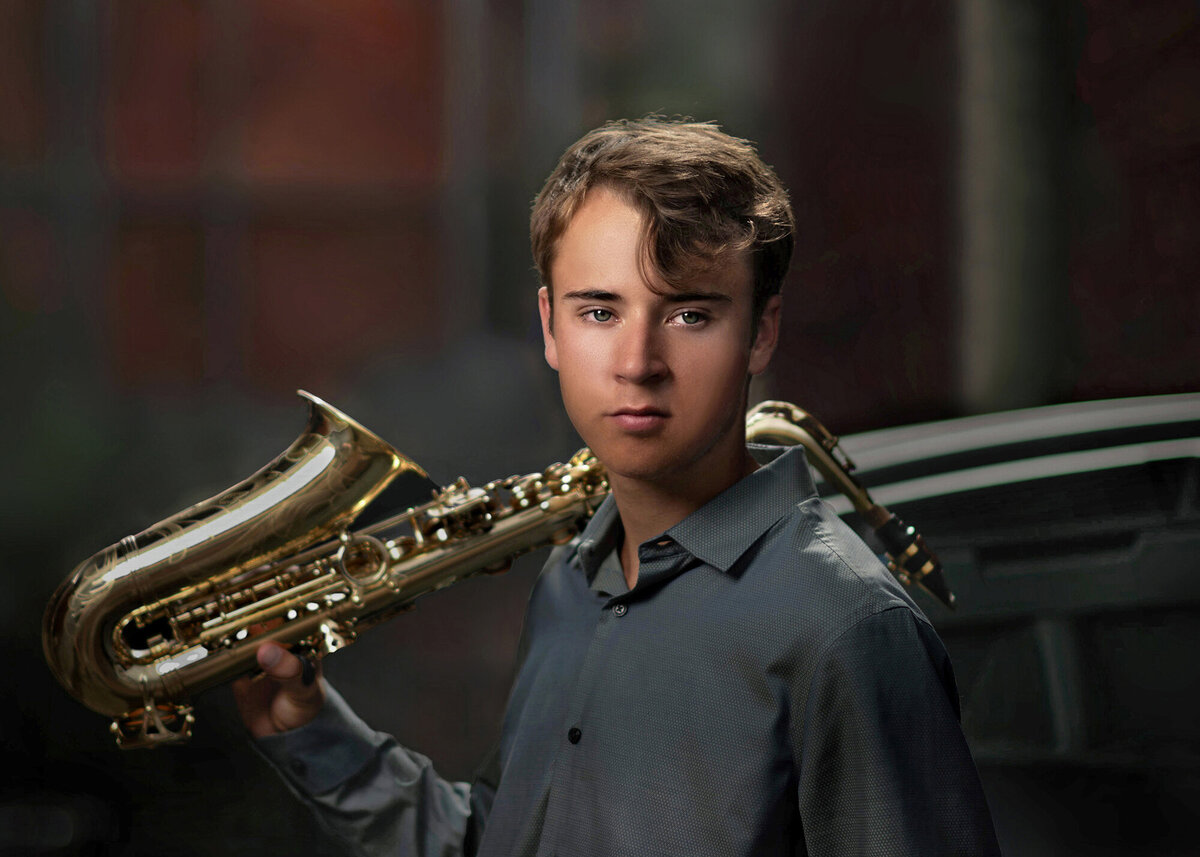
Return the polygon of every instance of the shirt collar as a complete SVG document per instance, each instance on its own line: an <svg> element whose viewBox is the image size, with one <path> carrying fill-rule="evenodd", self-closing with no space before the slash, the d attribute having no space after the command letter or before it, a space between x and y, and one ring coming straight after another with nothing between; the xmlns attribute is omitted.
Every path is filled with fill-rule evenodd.
<svg viewBox="0 0 1200 857"><path fill-rule="evenodd" d="M727 489L651 542L661 541L665 536L704 563L727 573L750 547L795 505L817 495L802 446L786 447L751 444L747 448L762 466ZM621 532L619 513L611 495L604 500L579 538L576 557L586 576L592 580L604 559L615 548Z"/></svg>
<svg viewBox="0 0 1200 857"><path fill-rule="evenodd" d="M750 452L762 466L727 489L691 515L668 530L666 535L705 563L727 573L754 543L797 504L815 495L816 491L802 447L786 447L749 445Z"/></svg>
<svg viewBox="0 0 1200 857"><path fill-rule="evenodd" d="M576 549L576 559L589 581L593 580L601 563L614 549L622 532L620 520L614 498L610 494L604 499L579 537Z"/></svg>

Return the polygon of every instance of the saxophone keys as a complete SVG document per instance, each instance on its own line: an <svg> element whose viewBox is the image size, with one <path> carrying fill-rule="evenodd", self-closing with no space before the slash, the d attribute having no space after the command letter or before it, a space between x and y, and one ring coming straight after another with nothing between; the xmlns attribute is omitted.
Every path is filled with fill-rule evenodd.
<svg viewBox="0 0 1200 857"><path fill-rule="evenodd" d="M388 572L390 564L390 552L381 540L373 536L364 534L355 534L343 539L333 561L334 567L343 578L355 588L375 583L383 579Z"/></svg>
<svg viewBox="0 0 1200 857"><path fill-rule="evenodd" d="M141 708L135 709L113 719L109 728L118 746L122 749L148 748L185 742L189 739L195 720L192 707L188 705L165 703L156 703L151 699Z"/></svg>

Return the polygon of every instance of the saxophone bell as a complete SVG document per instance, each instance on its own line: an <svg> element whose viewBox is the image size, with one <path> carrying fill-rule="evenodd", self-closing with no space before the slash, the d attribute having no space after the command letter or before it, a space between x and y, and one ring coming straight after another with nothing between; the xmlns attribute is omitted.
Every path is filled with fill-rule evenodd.
<svg viewBox="0 0 1200 857"><path fill-rule="evenodd" d="M53 674L67 690L89 708L113 718L112 731L121 746L154 746L186 740L195 717L184 700L191 692L250 669L254 652L214 628L222 622L235 622L245 631L252 617L233 619L283 585L277 574L264 578L252 570L276 567L278 559L332 535L362 509L401 472L425 473L414 463L340 411L301 390L310 407L307 429L280 456L248 479L107 548L81 563L52 597L43 619L43 651Z"/></svg>

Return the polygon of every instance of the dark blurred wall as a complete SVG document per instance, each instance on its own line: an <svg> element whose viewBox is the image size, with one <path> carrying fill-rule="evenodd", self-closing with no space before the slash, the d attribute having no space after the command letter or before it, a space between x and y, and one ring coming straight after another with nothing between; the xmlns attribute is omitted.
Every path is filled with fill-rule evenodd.
<svg viewBox="0 0 1200 857"><path fill-rule="evenodd" d="M1197 184L1200 102L1192 96L1200 69L1200 32L1195 5L1187 2L1047 4L972 1L956 5L940 3L816 2L794 6L776 33L778 72L772 77L772 109L778 113L768 149L794 193L799 227L797 259L787 289L785 336L775 370L778 394L803 402L843 431L970 412L989 400L1027 405L1121 395L1192 390L1200 386L1200 256L1195 249L1200 220ZM998 382L1008 388L975 396L964 374L982 348L1019 369ZM990 309L972 306L971 283L988 278ZM1007 312L997 340L975 334ZM984 48L991 58L988 66L975 54Z"/></svg>
<svg viewBox="0 0 1200 857"><path fill-rule="evenodd" d="M1077 98L1073 142L1069 292L1079 344L1071 395L1080 399L1139 394L1148 391L1180 391L1200 388L1200 251L1200 193L1200 80L1200 8L1184 1L1144 3L1096 0L1084 4L1085 35L1075 78Z"/></svg>
<svg viewBox="0 0 1200 857"><path fill-rule="evenodd" d="M956 57L953 6L943 3L824 3L793 6L787 25L776 30L779 44L773 102L782 119L773 141L782 153L777 166L792 190L797 217L797 252L785 295L785 331L774 371L780 396L804 403L838 432L930 418L954 413L955 114Z"/></svg>

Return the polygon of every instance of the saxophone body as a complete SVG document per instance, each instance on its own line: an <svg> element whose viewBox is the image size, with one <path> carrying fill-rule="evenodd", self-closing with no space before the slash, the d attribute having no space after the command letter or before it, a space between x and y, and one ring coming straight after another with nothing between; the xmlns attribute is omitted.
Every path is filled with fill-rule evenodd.
<svg viewBox="0 0 1200 857"><path fill-rule="evenodd" d="M359 633L409 608L418 597L475 575L505 571L516 556L547 545L565 543L578 533L609 492L606 470L586 448L539 473L508 477L474 489L463 480L433 492L430 501L356 530L349 529L364 508L403 472L427 476L419 466L342 412L302 391L311 408L307 429L271 463L246 480L92 556L79 565L52 597L43 620L43 648L48 665L63 687L87 707L112 718L110 730L122 748L154 747L188 740L194 720L190 696L255 670L258 645L274 640L300 654L320 658L352 643ZM906 584L919 583L948 605L953 600L941 579L941 566L918 534L875 503L850 473L854 465L837 450L837 440L809 415L787 402L766 402L749 411L748 440L804 445L809 459L829 483L846 494L887 545L893 572Z"/></svg>
<svg viewBox="0 0 1200 857"><path fill-rule="evenodd" d="M307 430L273 462L242 483L103 550L81 563L51 598L42 625L45 658L58 681L85 706L113 718L111 731L122 748L147 747L186 741L195 718L186 700L196 693L254 670L257 646L271 640L317 658L350 644L360 632L407 608L418 597L484 571L504 571L519 553L571 539L608 493L606 474L587 450L540 473L511 477L473 489L463 479L435 494L430 501L352 533L347 527L372 500L404 470L425 476L420 467L346 415L309 394L301 393L311 403Z"/></svg>

